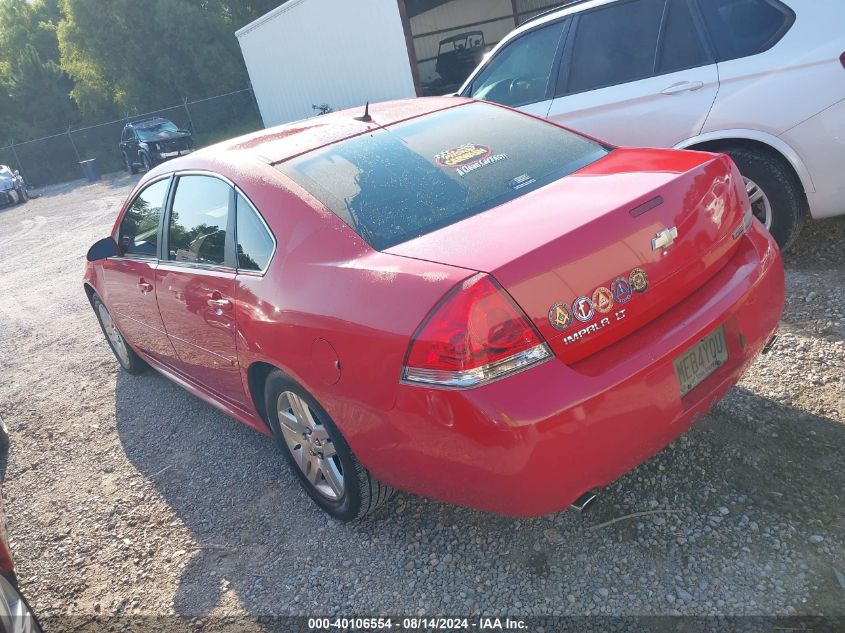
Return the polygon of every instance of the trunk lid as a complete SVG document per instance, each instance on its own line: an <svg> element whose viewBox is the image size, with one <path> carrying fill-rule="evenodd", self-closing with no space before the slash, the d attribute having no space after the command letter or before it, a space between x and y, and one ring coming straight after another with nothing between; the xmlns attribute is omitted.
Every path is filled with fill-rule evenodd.
<svg viewBox="0 0 845 633"><path fill-rule="evenodd" d="M385 250L392 254L491 273L520 305L562 361L572 364L614 343L664 313L722 268L735 248L748 202L741 176L728 156L667 150L617 149L602 159L569 176L498 207Z"/></svg>

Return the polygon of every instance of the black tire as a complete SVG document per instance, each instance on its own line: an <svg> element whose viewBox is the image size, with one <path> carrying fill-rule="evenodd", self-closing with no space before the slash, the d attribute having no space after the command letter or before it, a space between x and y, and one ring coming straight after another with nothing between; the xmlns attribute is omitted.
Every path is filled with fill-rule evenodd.
<svg viewBox="0 0 845 633"><path fill-rule="evenodd" d="M111 317L107 308L98 295L94 294L91 300L92 307L108 344L116 359L122 368L129 374L136 375L143 373L150 367L131 347L125 340L114 324L114 326L125 347L125 354L118 350L110 338L101 310L105 312L110 321Z"/></svg>
<svg viewBox="0 0 845 633"><path fill-rule="evenodd" d="M20 204L26 203L29 199L29 195L27 190L25 186L19 190L20 200Z"/></svg>
<svg viewBox="0 0 845 633"><path fill-rule="evenodd" d="M801 184L796 175L783 160L769 153L742 147L731 147L722 150L733 159L742 175L748 178L761 188L770 201L772 217L770 232L782 250L786 250L793 244L799 233L808 213L808 205Z"/></svg>
<svg viewBox="0 0 845 633"><path fill-rule="evenodd" d="M146 152L141 152L141 158L144 171L147 172L151 170L153 166L150 158Z"/></svg>
<svg viewBox="0 0 845 633"><path fill-rule="evenodd" d="M392 498L395 493L394 489L378 481L358 460L352 452L343 436L329 415L307 391L280 371L276 370L269 375L265 385L264 399L268 420L277 444L306 492L319 507L334 518L343 521L360 520L370 515ZM282 434L277 407L278 400L284 392L292 392L301 398L308 406L312 415L326 430L342 467L344 490L342 496L335 500L330 499L320 492L307 478L295 459Z"/></svg>
<svg viewBox="0 0 845 633"><path fill-rule="evenodd" d="M20 195L16 189L12 189L8 191L8 196L10 201L8 206L13 206L20 203Z"/></svg>
<svg viewBox="0 0 845 633"><path fill-rule="evenodd" d="M125 166L127 170L130 174L134 175L138 173L138 169L135 163L130 161L128 156L125 152L122 154Z"/></svg>

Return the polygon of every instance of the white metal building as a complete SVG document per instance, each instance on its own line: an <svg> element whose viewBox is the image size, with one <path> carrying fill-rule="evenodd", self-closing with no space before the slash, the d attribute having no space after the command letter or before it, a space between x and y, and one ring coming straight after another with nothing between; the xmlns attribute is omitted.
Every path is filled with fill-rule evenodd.
<svg viewBox="0 0 845 633"><path fill-rule="evenodd" d="M326 104L336 110L385 100L433 94L443 94L455 90L487 51L516 26L540 11L563 4L568 0L290 0L236 32L265 126L270 126L315 115L314 106Z"/></svg>

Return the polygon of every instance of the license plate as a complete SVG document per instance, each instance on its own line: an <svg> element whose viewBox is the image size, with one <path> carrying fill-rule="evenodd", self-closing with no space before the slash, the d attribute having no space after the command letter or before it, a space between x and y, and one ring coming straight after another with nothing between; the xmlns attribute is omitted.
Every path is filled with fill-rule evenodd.
<svg viewBox="0 0 845 633"><path fill-rule="evenodd" d="M723 327L719 327L687 351L674 360L674 366L680 388L680 393L683 397L712 373L727 360L728 356Z"/></svg>
<svg viewBox="0 0 845 633"><path fill-rule="evenodd" d="M172 157L179 156L180 153L177 151L173 151L171 152L165 152L161 153L161 156L167 158Z"/></svg>

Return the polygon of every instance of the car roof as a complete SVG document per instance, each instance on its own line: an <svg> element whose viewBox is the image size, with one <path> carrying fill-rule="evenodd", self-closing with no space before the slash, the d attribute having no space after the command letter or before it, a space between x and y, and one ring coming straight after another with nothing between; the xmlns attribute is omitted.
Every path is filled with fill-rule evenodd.
<svg viewBox="0 0 845 633"><path fill-rule="evenodd" d="M428 97L382 102L369 105L370 122L357 119L365 112L363 106L339 111L285 124L232 139L200 150L193 155L198 158L223 158L222 154L244 153L265 163L276 164L305 153L375 129L449 108L472 103L473 100L461 97L448 96L444 97Z"/></svg>

